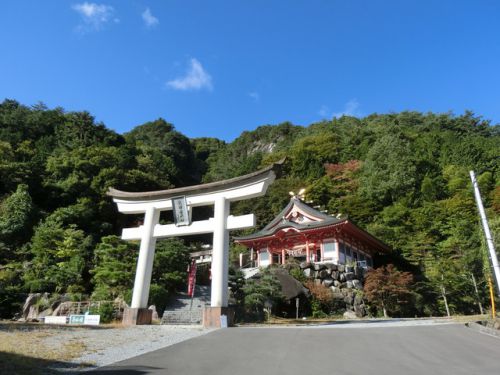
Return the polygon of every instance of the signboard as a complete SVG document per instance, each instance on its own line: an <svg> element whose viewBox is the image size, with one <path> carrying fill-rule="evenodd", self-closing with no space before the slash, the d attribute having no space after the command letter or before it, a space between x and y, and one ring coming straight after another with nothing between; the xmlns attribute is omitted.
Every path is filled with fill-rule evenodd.
<svg viewBox="0 0 500 375"><path fill-rule="evenodd" d="M189 267L188 272L188 295L192 298L194 295L196 279L196 267L197 269L196 261L197 260L193 259Z"/></svg>
<svg viewBox="0 0 500 375"><path fill-rule="evenodd" d="M85 315L84 322L85 325L99 325L100 321L100 315Z"/></svg>
<svg viewBox="0 0 500 375"><path fill-rule="evenodd" d="M225 315L221 315L220 318L220 328L226 328L228 327L227 316Z"/></svg>
<svg viewBox="0 0 500 375"><path fill-rule="evenodd" d="M306 254L305 248L301 248L297 249L287 249L286 252L289 256L296 257L305 256Z"/></svg>
<svg viewBox="0 0 500 375"><path fill-rule="evenodd" d="M189 212L186 197L184 196L182 197L172 198L172 206L173 210L174 222L176 226L186 226L191 224L190 221Z"/></svg>
<svg viewBox="0 0 500 375"><path fill-rule="evenodd" d="M69 324L84 324L85 316L86 315L70 315L69 320Z"/></svg>
<svg viewBox="0 0 500 375"><path fill-rule="evenodd" d="M65 316L46 316L44 320L44 323L49 324L66 324L67 317Z"/></svg>

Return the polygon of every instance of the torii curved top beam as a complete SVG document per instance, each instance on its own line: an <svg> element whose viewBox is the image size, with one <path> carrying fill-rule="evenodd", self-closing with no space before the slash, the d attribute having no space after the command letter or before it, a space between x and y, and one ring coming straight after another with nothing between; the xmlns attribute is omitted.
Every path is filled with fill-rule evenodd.
<svg viewBox="0 0 500 375"><path fill-rule="evenodd" d="M108 189L107 195L113 197L114 202L117 203L119 212L132 214L145 212L145 208L151 206L159 210L168 210L172 208L170 199L179 196L186 196L189 206L193 207L200 206L215 202L218 196L222 196L227 200L231 202L260 196L266 191L268 187L281 172L281 168L285 159L283 159L268 167L252 173L242 176L221 181L204 184L171 189L155 191L139 192L128 192L119 190L112 188Z"/></svg>
<svg viewBox="0 0 500 375"><path fill-rule="evenodd" d="M285 159L283 159L261 170L245 175L220 181L203 184L164 190L141 192L129 192L118 190L113 188L109 188L107 195L120 200L133 201L141 201L165 199L169 199L173 197L185 195L191 195L208 194L222 190L228 190L244 186L255 183L263 179L271 177L275 178L281 171L281 167Z"/></svg>

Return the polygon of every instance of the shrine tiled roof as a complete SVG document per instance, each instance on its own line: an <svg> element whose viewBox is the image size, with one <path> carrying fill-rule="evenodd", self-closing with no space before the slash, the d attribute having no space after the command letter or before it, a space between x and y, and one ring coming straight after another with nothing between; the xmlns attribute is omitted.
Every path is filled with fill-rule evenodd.
<svg viewBox="0 0 500 375"><path fill-rule="evenodd" d="M299 199L293 196L290 201L286 207L268 224L261 231L266 231L270 229L280 223L283 219L291 210L294 206L304 212L319 219L320 222L327 221L338 221L340 220L317 210L304 203Z"/></svg>
<svg viewBox="0 0 500 375"><path fill-rule="evenodd" d="M299 231L318 228L342 223L347 221L347 218L340 219L321 212L309 206L296 197L292 197L292 198L286 207L268 224L261 230L250 235L233 238L238 241L250 240L263 237L267 237L283 229L293 228ZM295 222L287 219L286 216L295 208L315 218L317 221Z"/></svg>

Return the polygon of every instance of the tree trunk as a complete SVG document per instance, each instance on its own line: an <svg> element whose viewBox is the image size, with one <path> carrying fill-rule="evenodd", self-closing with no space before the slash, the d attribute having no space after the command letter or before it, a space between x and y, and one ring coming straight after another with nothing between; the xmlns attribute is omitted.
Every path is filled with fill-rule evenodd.
<svg viewBox="0 0 500 375"><path fill-rule="evenodd" d="M386 308L384 303L382 303L382 307L384 316L384 318L388 318L388 316Z"/></svg>
<svg viewBox="0 0 500 375"><path fill-rule="evenodd" d="M444 286L442 284L441 287L441 293L445 306L448 318L449 317L451 316L450 312L446 295L446 290Z"/></svg>
<svg viewBox="0 0 500 375"><path fill-rule="evenodd" d="M485 314L484 313L482 305L480 301L480 297L478 291L476 280L473 273L471 273L471 277L474 287L477 300L477 302L480 312L481 315Z"/></svg>

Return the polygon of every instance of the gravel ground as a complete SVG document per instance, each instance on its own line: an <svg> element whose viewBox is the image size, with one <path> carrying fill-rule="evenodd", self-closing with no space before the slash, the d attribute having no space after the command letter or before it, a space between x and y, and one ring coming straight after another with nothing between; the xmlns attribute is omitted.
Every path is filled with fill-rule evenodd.
<svg viewBox="0 0 500 375"><path fill-rule="evenodd" d="M68 364L68 368L57 369L62 372L85 371L127 359L139 355L162 348L205 334L212 331L211 329L205 329L200 326L178 326L156 325L145 325L141 326L134 326L126 328L116 328L87 330L78 330L70 332L63 332L52 339L61 340L65 339L84 342L86 347L85 352L81 357L73 360L71 364Z"/></svg>

